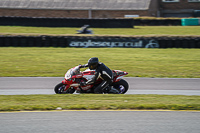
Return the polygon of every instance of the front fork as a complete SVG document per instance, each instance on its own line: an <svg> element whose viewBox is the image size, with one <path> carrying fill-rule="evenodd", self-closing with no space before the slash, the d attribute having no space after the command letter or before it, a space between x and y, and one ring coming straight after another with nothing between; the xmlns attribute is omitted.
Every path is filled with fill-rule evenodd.
<svg viewBox="0 0 200 133"><path fill-rule="evenodd" d="M65 79L64 81L63 79L62 83L66 86L65 87L64 91L67 91L70 87L71 86L67 84Z"/></svg>

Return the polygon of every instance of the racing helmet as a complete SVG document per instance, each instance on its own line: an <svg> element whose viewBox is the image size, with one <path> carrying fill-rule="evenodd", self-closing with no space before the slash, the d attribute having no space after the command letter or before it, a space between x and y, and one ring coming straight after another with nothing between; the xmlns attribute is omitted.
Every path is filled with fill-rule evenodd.
<svg viewBox="0 0 200 133"><path fill-rule="evenodd" d="M97 68L99 61L97 57L93 57L88 60L88 65L89 69L93 70Z"/></svg>

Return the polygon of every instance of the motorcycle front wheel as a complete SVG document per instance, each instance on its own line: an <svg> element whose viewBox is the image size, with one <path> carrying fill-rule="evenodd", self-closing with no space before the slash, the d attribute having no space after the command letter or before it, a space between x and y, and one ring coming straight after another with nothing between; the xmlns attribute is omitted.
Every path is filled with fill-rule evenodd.
<svg viewBox="0 0 200 133"><path fill-rule="evenodd" d="M74 88L70 88L66 91L64 91L66 85L62 84L64 83L60 83L56 85L54 89L55 93L58 94L72 94L76 91L75 90Z"/></svg>

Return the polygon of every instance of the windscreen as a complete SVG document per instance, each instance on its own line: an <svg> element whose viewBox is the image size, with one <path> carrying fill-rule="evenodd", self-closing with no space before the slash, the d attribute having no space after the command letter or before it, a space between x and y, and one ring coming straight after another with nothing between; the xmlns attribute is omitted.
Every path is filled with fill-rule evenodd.
<svg viewBox="0 0 200 133"><path fill-rule="evenodd" d="M65 73L65 78L68 79L72 77L74 75L80 74L80 69L77 65L77 67L75 67L67 71L66 75Z"/></svg>

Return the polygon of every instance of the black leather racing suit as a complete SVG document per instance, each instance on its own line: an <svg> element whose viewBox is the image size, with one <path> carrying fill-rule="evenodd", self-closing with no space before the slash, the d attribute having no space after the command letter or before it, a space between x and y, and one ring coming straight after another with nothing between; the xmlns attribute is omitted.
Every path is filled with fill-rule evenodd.
<svg viewBox="0 0 200 133"><path fill-rule="evenodd" d="M94 93L103 93L103 90L107 87L112 84L113 80L113 73L107 66L100 62L99 61L97 68L96 68L94 77L87 81L86 84L86 85L90 84L94 84L97 79L100 78L104 81L103 82L97 86L94 90ZM82 69L84 67L88 67L88 64L84 64L86 65L82 65Z"/></svg>

